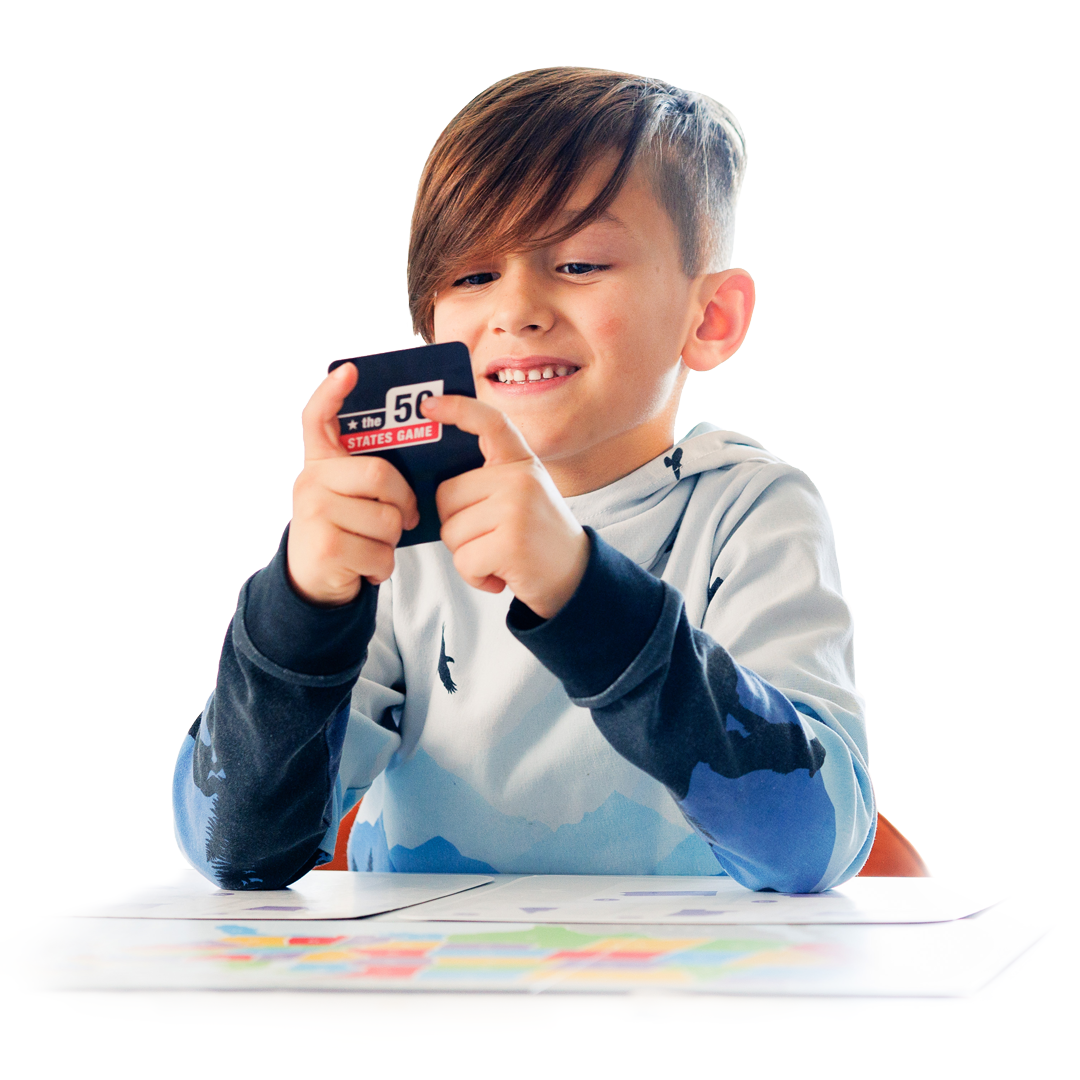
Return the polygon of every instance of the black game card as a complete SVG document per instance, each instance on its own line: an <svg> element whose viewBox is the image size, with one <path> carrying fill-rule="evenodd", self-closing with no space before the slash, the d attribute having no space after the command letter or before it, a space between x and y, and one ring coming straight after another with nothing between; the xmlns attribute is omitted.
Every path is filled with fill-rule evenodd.
<svg viewBox="0 0 1080 1080"><path fill-rule="evenodd" d="M389 460L403 475L416 495L421 521L415 529L403 532L398 547L439 540L440 525L435 500L436 489L443 481L485 464L476 436L422 417L418 407L425 398L447 393L476 397L468 349L463 343L453 342L336 361L330 365L329 372L346 362L355 364L359 372L358 382L338 413L341 445L352 455L375 454Z"/></svg>

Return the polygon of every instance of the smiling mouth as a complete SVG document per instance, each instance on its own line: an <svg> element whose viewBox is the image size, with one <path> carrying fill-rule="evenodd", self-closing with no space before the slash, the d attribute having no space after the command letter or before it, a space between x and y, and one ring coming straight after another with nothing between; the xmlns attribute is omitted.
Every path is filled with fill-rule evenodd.
<svg viewBox="0 0 1080 1080"><path fill-rule="evenodd" d="M580 369L574 365L562 364L550 364L527 368L506 367L498 369L487 376L489 380L495 382L516 384L533 383L568 377Z"/></svg>

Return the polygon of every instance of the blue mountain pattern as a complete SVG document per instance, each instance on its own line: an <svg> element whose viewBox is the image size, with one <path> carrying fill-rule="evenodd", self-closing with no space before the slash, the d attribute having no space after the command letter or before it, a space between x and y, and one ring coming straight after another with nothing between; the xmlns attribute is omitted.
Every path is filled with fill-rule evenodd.
<svg viewBox="0 0 1080 1080"><path fill-rule="evenodd" d="M396 844L391 851L388 847L381 815L375 824L357 820L351 833L348 848L349 869L361 871L418 873L426 872L476 874L490 874L498 872L487 863L463 856L454 845L440 836L434 837L416 848L407 848Z"/></svg>
<svg viewBox="0 0 1080 1080"><path fill-rule="evenodd" d="M829 864L835 840L835 811L820 774L798 769L784 775L764 768L733 778L720 775L702 761L693 769L686 799L680 800L680 806L725 866L733 867L739 881L753 889L771 887L778 880L784 881L784 892L809 892L819 883ZM722 843L703 823L711 821L724 821L724 837ZM822 821L829 823L829 830L821 828Z"/></svg>
<svg viewBox="0 0 1080 1080"><path fill-rule="evenodd" d="M500 865L520 854L551 833L551 829L542 822L500 812L478 793L466 780L443 767L419 746L407 759L393 762L376 781L365 801L374 817L380 812L384 819L389 845L415 849L433 837L443 836L457 848L492 865Z"/></svg>
<svg viewBox="0 0 1080 1080"><path fill-rule="evenodd" d="M697 834L691 833L686 836L671 852L656 865L654 873L658 875L701 876L727 876L709 847Z"/></svg>
<svg viewBox="0 0 1080 1080"><path fill-rule="evenodd" d="M614 792L594 811L585 813L579 822L562 825L517 858L509 861L502 872L511 873L608 874L654 874L659 860L688 838L685 831L662 817L657 811L634 802L618 792ZM708 845L699 840L702 849L708 854ZM713 874L719 869L713 859Z"/></svg>
<svg viewBox="0 0 1080 1080"><path fill-rule="evenodd" d="M463 780L443 769L424 751L417 751L410 760L384 773L383 809L374 823L358 818L349 841L349 865L356 870L421 872L606 874L613 873L717 875L723 873L705 840L667 820L656 811L614 791L596 810L585 813L580 821L552 829L541 822L499 813ZM387 841L387 821L391 835L405 833L420 839L426 827L430 834L415 846ZM466 855L446 833L469 842ZM468 824L480 820L489 826L471 834ZM397 821L409 807L406 823Z"/></svg>

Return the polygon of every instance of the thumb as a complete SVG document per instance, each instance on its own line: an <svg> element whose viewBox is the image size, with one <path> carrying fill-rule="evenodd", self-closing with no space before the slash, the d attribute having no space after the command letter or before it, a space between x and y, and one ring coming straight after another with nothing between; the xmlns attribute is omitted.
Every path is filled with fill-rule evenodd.
<svg viewBox="0 0 1080 1080"><path fill-rule="evenodd" d="M531 459L535 456L521 434L505 414L490 405L473 398L457 395L446 395L439 397L425 399L421 407L425 416L440 422L453 425L480 438L480 448L486 464L493 465Z"/></svg>
<svg viewBox="0 0 1080 1080"><path fill-rule="evenodd" d="M314 460L332 457L349 456L340 443L340 427L337 417L345 399L355 386L358 378L358 370L353 363L343 363L326 377L316 390L303 411L302 418L305 460Z"/></svg>

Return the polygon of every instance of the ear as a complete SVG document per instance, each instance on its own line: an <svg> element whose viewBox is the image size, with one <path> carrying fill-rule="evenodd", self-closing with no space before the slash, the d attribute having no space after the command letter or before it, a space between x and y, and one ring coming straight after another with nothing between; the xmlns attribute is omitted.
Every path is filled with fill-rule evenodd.
<svg viewBox="0 0 1080 1080"><path fill-rule="evenodd" d="M749 274L741 269L730 269L719 273L704 275L699 294L700 305L682 352L683 363L693 371L707 371L713 369L733 354L741 345L749 326L755 302L755 285Z"/></svg>

